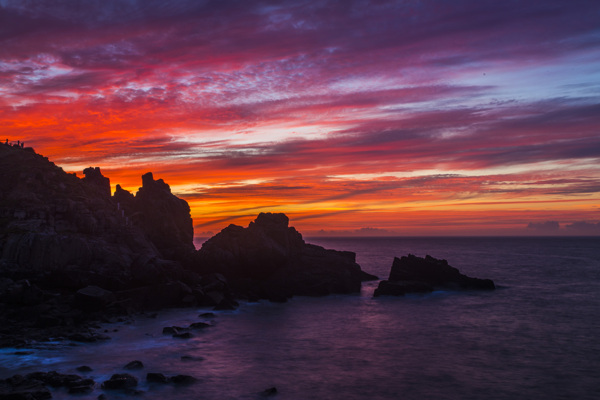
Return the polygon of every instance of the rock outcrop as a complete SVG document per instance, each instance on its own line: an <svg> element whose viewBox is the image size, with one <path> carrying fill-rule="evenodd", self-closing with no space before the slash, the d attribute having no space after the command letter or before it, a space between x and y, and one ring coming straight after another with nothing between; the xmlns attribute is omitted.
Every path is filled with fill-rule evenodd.
<svg viewBox="0 0 600 400"><path fill-rule="evenodd" d="M495 286L492 280L475 278L469 277L460 273L459 270L449 265L447 261L434 258L428 255L423 258L410 254L399 258L394 258L390 273L388 280L381 281L374 293L374 296L388 295L400 296L408 293L423 293L441 289L448 290L494 290Z"/></svg>
<svg viewBox="0 0 600 400"><path fill-rule="evenodd" d="M67 173L31 149L0 144L0 323L0 334L11 333L15 327L32 329L71 326L100 314L176 306L215 305L204 294L201 276L184 268L180 261L194 252L192 221L187 203L171 194L169 186L161 180L154 180L151 173L143 176L143 185L136 197L118 187L114 197L110 195L110 182L98 168L86 168L83 179ZM212 291L227 291L229 287L225 284Z"/></svg>
<svg viewBox="0 0 600 400"><path fill-rule="evenodd" d="M0 343L15 344L14 330L57 329L74 326L95 318L105 319L107 313L120 313L168 307L213 306L217 309L237 308L236 294L242 298L284 301L292 295L318 295L359 292L362 280L377 278L363 272L356 262L354 253L329 250L305 243L300 233L293 228L284 214L261 214L247 228L231 225L205 243L198 252L193 246L193 226L188 202L173 195L168 184L149 173L142 175L142 185L135 195L117 185L114 195L110 196L110 182L97 167L85 168L83 180L72 174L68 174L32 149L0 144L0 293Z"/></svg>
<svg viewBox="0 0 600 400"><path fill-rule="evenodd" d="M238 294L253 299L263 298L282 301L294 295L325 295L333 293L351 293L360 291L362 281L377 278L362 271L360 267L355 261L355 254L351 252L328 250L322 247L305 243L300 233L294 228L289 226L289 218L284 214L261 213L247 228L234 225L229 226L203 244L196 256L195 267L200 268L205 272L217 272L224 275Z"/></svg>
<svg viewBox="0 0 600 400"><path fill-rule="evenodd" d="M142 185L136 195L132 210L125 210L126 216L130 211L133 222L141 227L152 242L165 257L171 259L180 259L195 250L193 242L193 222L190 215L190 207L186 201L177 197L171 193L170 187L162 179L154 180L153 175L150 171L142 176Z"/></svg>

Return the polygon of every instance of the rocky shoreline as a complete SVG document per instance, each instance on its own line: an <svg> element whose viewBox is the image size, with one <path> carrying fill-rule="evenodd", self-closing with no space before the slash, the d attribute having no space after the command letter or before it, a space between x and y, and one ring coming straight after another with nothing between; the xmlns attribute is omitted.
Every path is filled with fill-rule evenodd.
<svg viewBox="0 0 600 400"><path fill-rule="evenodd" d="M356 262L354 253L330 250L306 243L284 214L261 213L247 228L231 225L209 240L197 251L193 244L193 226L188 203L172 194L169 185L149 172L142 176L142 185L135 195L117 186L114 194L110 194L110 180L96 167L85 168L83 179L67 173L31 148L18 147L1 144L0 150L0 258L0 346L20 346L32 341L80 333L91 340L95 323L147 311L173 307L214 307L218 309L234 309L238 300L256 301L261 299L282 302L296 295L321 296L336 293L358 293L363 281L377 278L364 272Z"/></svg>
<svg viewBox="0 0 600 400"><path fill-rule="evenodd" d="M359 293L363 281L379 279L361 270L353 252L332 250L306 243L285 214L262 213L246 227L230 225L196 249L193 244L193 226L188 202L173 195L168 184L149 173L142 175L142 186L135 195L118 186L111 196L109 179L103 176L99 168L85 168L83 179L67 173L30 148L0 145L0 262L0 348L23 348L39 342L58 341L88 343L110 340L110 333L99 324L128 320L133 316L172 307L211 307L217 310L234 310L240 301L260 301L285 302L291 297ZM431 257L421 258L410 255L394 260L388 280L381 281L374 295L399 295L443 289L462 290L495 288L493 281L466 277L442 260ZM43 399L52 397L48 387L63 388L72 394L88 394L96 387L138 395L137 379L123 372L100 384L88 377L40 370L24 376L16 375L0 381L0 399ZM162 331L176 339L190 339L197 331L211 327L207 322L197 322L187 326L166 326ZM151 370L145 380L154 384L191 384L194 378L183 375L167 376ZM276 388L269 388L262 395L276 394Z"/></svg>

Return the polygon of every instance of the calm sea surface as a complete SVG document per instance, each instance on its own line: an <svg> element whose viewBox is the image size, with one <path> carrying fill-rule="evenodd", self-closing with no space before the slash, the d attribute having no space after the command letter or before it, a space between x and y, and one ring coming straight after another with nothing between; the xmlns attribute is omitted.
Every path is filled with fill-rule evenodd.
<svg viewBox="0 0 600 400"><path fill-rule="evenodd" d="M101 344L70 346L63 343L33 348L30 355L14 355L15 349L0 349L0 378L40 370L75 374L77 366L90 365L94 370L86 375L101 383L131 360L141 360L146 368L131 373L138 376L144 399L260 399L262 390L277 387L277 399L600 399L600 238L319 238L306 241L334 249L355 251L362 269L386 279L394 257L411 254L447 259L451 265L467 275L494 280L499 289L491 292L439 292L395 298L372 298L376 282L364 283L361 295L344 295L319 298L295 298L284 304L261 303L243 304L238 311L218 312L214 318L203 319L198 316L203 310L175 310L159 314L156 319L140 317L130 324L105 325L113 339ZM201 381L188 387L150 386L144 382L146 372L160 372L166 375L187 374L197 377ZM189 324L197 321L209 321L215 324L187 341L160 334L164 326ZM53 398L84 398L58 390ZM102 391L98 388L86 398L96 398ZM109 391L109 399L123 396ZM181 356L191 356L192 360L182 361Z"/></svg>

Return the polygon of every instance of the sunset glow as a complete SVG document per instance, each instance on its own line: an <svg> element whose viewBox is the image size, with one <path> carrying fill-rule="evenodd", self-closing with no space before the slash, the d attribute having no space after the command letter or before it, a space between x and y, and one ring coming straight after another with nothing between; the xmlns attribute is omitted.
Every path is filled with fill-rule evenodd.
<svg viewBox="0 0 600 400"><path fill-rule="evenodd" d="M0 0L0 140L23 141L64 169L82 176L83 167L98 166L114 185L136 192L146 171L170 184L172 191L190 203L197 236L208 236L233 223L246 226L260 212L284 212L304 236L357 234L408 235L600 234L600 3L588 1L287 1L142 1L46 1Z"/></svg>

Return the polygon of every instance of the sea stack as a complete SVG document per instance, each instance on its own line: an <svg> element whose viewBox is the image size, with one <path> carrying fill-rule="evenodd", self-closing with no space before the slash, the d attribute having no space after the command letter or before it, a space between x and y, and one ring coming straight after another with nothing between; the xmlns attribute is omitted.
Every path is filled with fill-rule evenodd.
<svg viewBox="0 0 600 400"><path fill-rule="evenodd" d="M399 258L395 257L390 272L388 280L384 280L380 282L378 288L374 291L374 296L388 295L399 296L409 293L424 293L436 290L491 290L495 289L494 281L487 279L472 278L460 273L459 270L449 265L447 261L442 259L437 259L428 255L423 258L410 254Z"/></svg>

